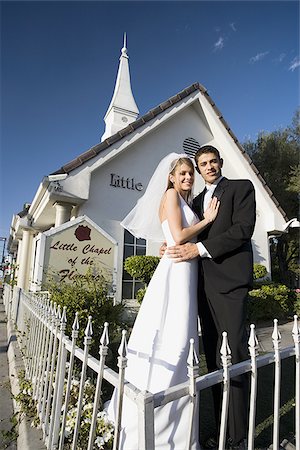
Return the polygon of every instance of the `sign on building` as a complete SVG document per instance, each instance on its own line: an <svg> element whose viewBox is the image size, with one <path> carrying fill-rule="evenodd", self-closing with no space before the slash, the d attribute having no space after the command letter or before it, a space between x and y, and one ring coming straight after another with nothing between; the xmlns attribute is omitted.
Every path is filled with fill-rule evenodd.
<svg viewBox="0 0 300 450"><path fill-rule="evenodd" d="M68 222L56 228L52 229L40 234L36 240L36 247L35 251L36 255L33 271L33 277L35 284L39 283L43 285L52 278L59 282L72 282L78 277L86 275L88 271L96 277L101 273L109 282L113 283L116 265L117 251L117 243L112 237L86 216L83 216Z"/></svg>

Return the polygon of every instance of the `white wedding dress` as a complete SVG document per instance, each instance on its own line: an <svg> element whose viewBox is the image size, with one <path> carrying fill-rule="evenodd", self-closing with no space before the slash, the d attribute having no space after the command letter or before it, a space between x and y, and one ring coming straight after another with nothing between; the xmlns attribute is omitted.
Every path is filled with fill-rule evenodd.
<svg viewBox="0 0 300 450"><path fill-rule="evenodd" d="M128 363L125 373L125 379L141 390L147 390L153 394L188 380L187 373L187 361L190 337L195 340L195 349L198 350L197 309L197 286L198 266L197 259L186 262L176 263L164 254L149 284L128 342ZM185 450L187 446L187 434L190 410L188 396L155 409L154 423L155 429L155 450ZM137 409L134 403L124 395L122 417L122 426L119 450L138 450L138 426ZM184 200L180 196L183 226L186 227L198 222L198 218ZM162 224L163 231L168 246L174 245L174 240L171 234L168 222L166 219ZM109 418L114 421L116 406L116 389L108 408ZM197 417L194 424L194 436L192 450L200 449L198 442L198 422Z"/></svg>

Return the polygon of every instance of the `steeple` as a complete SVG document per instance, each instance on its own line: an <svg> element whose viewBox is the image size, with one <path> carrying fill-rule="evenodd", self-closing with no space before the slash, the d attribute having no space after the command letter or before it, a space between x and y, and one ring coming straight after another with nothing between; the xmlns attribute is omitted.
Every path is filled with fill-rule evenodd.
<svg viewBox="0 0 300 450"><path fill-rule="evenodd" d="M126 43L126 33L124 33L124 40L123 47L121 50L120 62L113 96L105 116L104 118L105 124L105 131L101 139L101 141L112 135L128 125L132 122L135 121L139 113L139 111L133 96L131 88L128 57Z"/></svg>

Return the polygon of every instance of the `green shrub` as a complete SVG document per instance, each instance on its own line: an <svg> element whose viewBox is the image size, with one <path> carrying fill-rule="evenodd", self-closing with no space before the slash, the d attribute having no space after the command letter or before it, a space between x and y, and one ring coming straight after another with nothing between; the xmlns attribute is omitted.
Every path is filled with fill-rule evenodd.
<svg viewBox="0 0 300 450"><path fill-rule="evenodd" d="M294 311L298 316L300 319L300 290L299 288L295 290L295 292L296 298Z"/></svg>
<svg viewBox="0 0 300 450"><path fill-rule="evenodd" d="M109 323L109 333L110 341L119 340L121 330L125 325L122 320L122 315L124 308L123 304L114 304L113 298L109 297L110 286L104 276L99 271L96 278L91 271L84 276L76 278L72 284L63 281L59 283L53 282L49 283L47 287L51 295L51 301L55 302L62 307L66 306L67 321L66 334L71 338L73 324L76 312L78 312L78 318L80 326L77 344L82 346L86 325L88 320L88 316L92 316L93 338L90 353L97 358L99 357L99 342L102 334L104 321Z"/></svg>
<svg viewBox="0 0 300 450"><path fill-rule="evenodd" d="M138 303L142 303L142 301L145 295L147 289L146 285L144 288L140 288L137 292L136 295L136 299Z"/></svg>
<svg viewBox="0 0 300 450"><path fill-rule="evenodd" d="M296 301L296 295L294 291L282 284L269 284L260 286L260 287L249 292L248 315L249 320L255 320L275 318L285 318L294 312Z"/></svg>
<svg viewBox="0 0 300 450"><path fill-rule="evenodd" d="M253 269L253 279L256 280L266 277L267 273L267 270L265 266L261 264L255 263L254 262Z"/></svg>
<svg viewBox="0 0 300 450"><path fill-rule="evenodd" d="M139 280L144 283L145 283L145 287L138 290L136 294L136 299L140 304L143 299L146 292L147 287L160 260L160 258L158 257L147 255L141 255L137 256L131 256L127 258L124 263L124 267L126 271L130 276Z"/></svg>
<svg viewBox="0 0 300 450"><path fill-rule="evenodd" d="M143 282L148 285L155 270L161 258L147 255L141 255L139 256L131 256L125 259L124 267L128 274L133 277Z"/></svg>

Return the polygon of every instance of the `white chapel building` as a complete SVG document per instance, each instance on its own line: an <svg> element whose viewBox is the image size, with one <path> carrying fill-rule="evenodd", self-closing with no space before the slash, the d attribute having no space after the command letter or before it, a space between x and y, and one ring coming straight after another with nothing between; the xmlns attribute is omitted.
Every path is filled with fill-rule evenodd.
<svg viewBox="0 0 300 450"><path fill-rule="evenodd" d="M192 156L202 145L209 144L218 148L224 160L223 174L230 179L250 179L256 188L257 218L253 239L254 261L265 265L270 275L271 267L268 236L285 231L287 217L270 190L204 87L197 82L164 101L141 117L132 92L126 43L124 39L114 93L104 119L105 131L100 142L42 179L31 204L19 213L13 216L8 248L18 266L17 285L22 289L35 291L42 288L46 274L52 271L62 279L71 281L79 273L83 273L95 263L112 277L116 300L134 298L137 288L142 287L123 270L124 259L129 255L158 254L159 244L135 238L120 226L120 222L143 194L149 180L160 160L170 152L186 153ZM203 189L203 180L196 173L195 194Z"/></svg>

